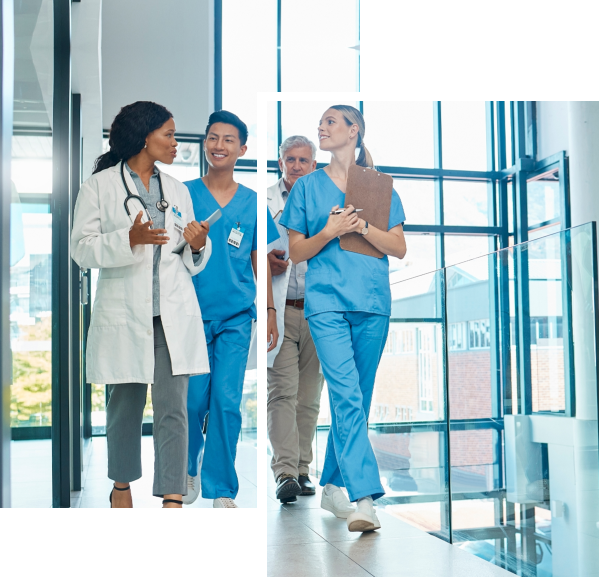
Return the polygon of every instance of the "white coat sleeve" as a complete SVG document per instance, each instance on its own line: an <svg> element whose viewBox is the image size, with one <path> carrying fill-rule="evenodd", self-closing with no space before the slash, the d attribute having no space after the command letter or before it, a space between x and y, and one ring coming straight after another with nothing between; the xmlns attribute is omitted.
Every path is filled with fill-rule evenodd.
<svg viewBox="0 0 610 586"><path fill-rule="evenodd" d="M212 241L208 234L205 247L202 253L203 258L199 264L195 266L190 245L186 245L183 249L181 256L184 264L192 277L204 269L212 253ZM191 198L189 193L186 197L186 215L185 222L187 224L195 219Z"/></svg>
<svg viewBox="0 0 610 586"><path fill-rule="evenodd" d="M71 255L75 262L83 268L110 268L126 266L140 262L144 257L145 245L137 245L132 249L129 242L129 236L130 226L108 233L101 233L101 216L99 202L99 194L88 183L82 185L76 202L71 239Z"/></svg>

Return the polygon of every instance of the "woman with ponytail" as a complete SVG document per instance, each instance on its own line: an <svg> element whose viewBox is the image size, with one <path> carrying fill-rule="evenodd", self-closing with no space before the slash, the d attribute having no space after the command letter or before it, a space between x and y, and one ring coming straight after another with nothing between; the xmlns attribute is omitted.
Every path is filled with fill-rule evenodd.
<svg viewBox="0 0 610 586"><path fill-rule="evenodd" d="M405 217L399 195L393 190L387 230L371 226L359 217L350 204L341 214L329 215L331 211L344 207L348 170L352 164L373 167L372 157L364 145L365 125L361 112L351 106L337 105L330 108L323 114L318 130L320 149L331 152L331 163L324 168L299 178L293 187L280 221L289 231L291 260L295 263L308 261L305 295L305 313L328 386L332 421L320 484L323 488L321 507L346 520L349 531L371 531L381 527L372 502L384 494L375 457L367 433L367 422L376 372L388 333L391 304L388 255L403 258L407 251L402 226ZM380 259L344 250L339 246L339 237L350 232L358 232L386 256ZM356 507L349 502L340 487L345 487L350 501L358 503Z"/></svg>
<svg viewBox="0 0 610 586"><path fill-rule="evenodd" d="M181 507L186 492L188 431L187 398L189 375L209 373L208 355L202 319L191 277L203 270L213 250L207 222L196 222L188 189L182 183L159 171L155 161L171 164L176 156L175 124L171 113L161 105L151 102L136 102L121 109L111 126L109 140L110 150L97 159L93 175L83 183L76 202L71 240L72 257L80 267L101 269L88 333L86 354L87 382L108 385L107 415L108 475L114 482L109 505L116 508L132 508L130 483L141 477L141 429L148 384L151 384L154 413L153 431L155 454L153 494L163 498L163 508ZM177 254L171 251L183 240L188 244Z"/></svg>

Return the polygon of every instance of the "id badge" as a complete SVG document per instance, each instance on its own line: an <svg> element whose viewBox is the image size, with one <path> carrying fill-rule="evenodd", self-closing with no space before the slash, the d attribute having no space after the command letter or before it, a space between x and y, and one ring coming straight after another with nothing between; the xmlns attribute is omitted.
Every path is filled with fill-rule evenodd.
<svg viewBox="0 0 610 586"><path fill-rule="evenodd" d="M174 223L174 226L177 231L179 236L181 236L184 230L184 220L181 213L176 205L172 205L172 211Z"/></svg>
<svg viewBox="0 0 610 586"><path fill-rule="evenodd" d="M228 244L233 246L236 248L240 248L241 242L243 238L244 234L241 230L238 222L237 227L233 227L228 238Z"/></svg>

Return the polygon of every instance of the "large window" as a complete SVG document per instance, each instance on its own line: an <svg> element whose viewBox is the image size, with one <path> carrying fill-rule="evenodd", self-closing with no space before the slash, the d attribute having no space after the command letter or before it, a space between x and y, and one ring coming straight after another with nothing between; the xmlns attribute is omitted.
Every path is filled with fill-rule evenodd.
<svg viewBox="0 0 610 586"><path fill-rule="evenodd" d="M54 99L52 70L53 58L53 15L46 3L31 2L15 4L15 56L12 151L11 156L10 257L10 341L12 357L12 376L10 414L12 438L32 440L25 442L12 442L12 506L50 507L52 502L52 466L51 449L53 352L52 347L52 239L53 139L52 124ZM32 482L34 470L36 482Z"/></svg>
<svg viewBox="0 0 610 586"><path fill-rule="evenodd" d="M377 374L369 418L369 435L379 466L385 495L380 503L396 516L483 557L496 546L496 554L485 557L521 575L549 572L550 549L534 555L514 538L494 540L496 527L514 527L517 516L537 529L541 547L548 532L548 459L543 448L530 455L537 468L526 471L530 500L507 496L505 463L515 449L512 438L506 445L505 417L534 413L572 414L565 363L569 358L569 329L564 326L570 295L565 277L569 250L562 235L552 233L570 225L565 152L536 163L532 103L518 102L416 102L375 103L366 101L354 104L362 110L367 125L365 141L378 169L392 176L407 216L403 229L408 252L404 260L390 258L392 305L389 333ZM316 119L330 104L273 104L281 124L279 138L296 132L316 139ZM316 469L321 470L330 411L326 405L319 420ZM267 172L278 173L278 166L270 155ZM530 240L518 249L488 254ZM328 162L328 156L318 156L319 167Z"/></svg>

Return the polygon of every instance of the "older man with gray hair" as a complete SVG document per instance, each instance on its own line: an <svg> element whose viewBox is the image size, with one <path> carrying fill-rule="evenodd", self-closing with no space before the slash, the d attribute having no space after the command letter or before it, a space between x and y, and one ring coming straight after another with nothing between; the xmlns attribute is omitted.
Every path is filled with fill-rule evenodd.
<svg viewBox="0 0 610 586"><path fill-rule="evenodd" d="M308 323L304 318L304 305L306 261L294 265L289 258L287 230L278 224L283 249L273 249L268 254L272 275L272 282L279 334L276 350L268 353L268 392L267 411L268 435L273 451L271 466L277 486L276 496L282 503L295 502L298 495L315 495L315 487L309 478L309 465L313 459L312 445L318 416L323 379L315 347L309 331ZM268 207L275 222L278 223L286 201L295 182L301 177L314 171L316 167L316 145L304 136L290 136L280 146L279 166L283 177L268 189Z"/></svg>

